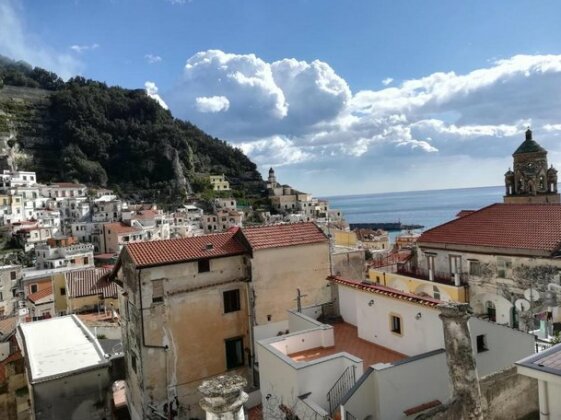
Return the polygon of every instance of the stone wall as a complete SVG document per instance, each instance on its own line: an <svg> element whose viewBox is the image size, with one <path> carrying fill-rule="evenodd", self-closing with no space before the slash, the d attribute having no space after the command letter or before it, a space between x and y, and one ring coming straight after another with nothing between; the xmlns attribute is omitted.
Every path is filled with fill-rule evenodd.
<svg viewBox="0 0 561 420"><path fill-rule="evenodd" d="M537 413L539 409L538 390L537 380L523 375L517 374L516 367L513 367L484 377L480 381L485 417L500 420L505 420L518 419L533 413Z"/></svg>

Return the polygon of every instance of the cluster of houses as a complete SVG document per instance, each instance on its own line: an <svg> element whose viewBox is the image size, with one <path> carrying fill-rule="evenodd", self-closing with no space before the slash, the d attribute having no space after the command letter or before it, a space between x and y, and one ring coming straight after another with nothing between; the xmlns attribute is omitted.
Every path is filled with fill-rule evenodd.
<svg viewBox="0 0 561 420"><path fill-rule="evenodd" d="M325 219L255 226L221 225L222 221L188 206L181 212L182 233L160 210L123 204L115 198L94 202L96 220L81 220L71 221L72 235L48 237L46 242L36 246L37 268L0 267L2 296L17 297L14 315L0 318L0 411L10 419L101 419L188 419L243 418L245 412L251 419L494 419L527 418L539 412L543 419L561 417L561 407L556 399L561 381L561 345L553 345L561 328L561 206L554 182L555 170L547 166L546 153L529 134L514 155L514 169L507 172L505 202L459 213L455 219L427 231L388 251L383 232L348 232L324 210ZM273 171L269 179L270 198L282 215L305 213L308 202L318 212L318 204L291 188L277 185ZM365 265L364 254L366 248L384 253L376 264ZM237 210L233 199L222 199L214 204L225 212ZM196 234L184 227L196 220L204 221ZM76 229L97 223L98 229Z"/></svg>

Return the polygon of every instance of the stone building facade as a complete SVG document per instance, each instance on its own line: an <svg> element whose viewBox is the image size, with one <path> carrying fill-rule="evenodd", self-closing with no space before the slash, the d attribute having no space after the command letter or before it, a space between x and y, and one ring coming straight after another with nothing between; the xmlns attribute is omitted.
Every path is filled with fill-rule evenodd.
<svg viewBox="0 0 561 420"><path fill-rule="evenodd" d="M504 203L560 203L560 195L557 191L557 170L552 166L548 168L547 155L547 151L532 138L532 131L528 129L525 135L525 140L513 154L513 170L509 169L505 174L505 190Z"/></svg>

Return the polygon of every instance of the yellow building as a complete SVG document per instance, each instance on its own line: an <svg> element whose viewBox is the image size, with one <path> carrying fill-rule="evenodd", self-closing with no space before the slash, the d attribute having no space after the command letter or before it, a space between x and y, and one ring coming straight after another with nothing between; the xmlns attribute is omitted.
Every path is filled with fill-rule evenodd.
<svg viewBox="0 0 561 420"><path fill-rule="evenodd" d="M345 231L337 229L331 229L331 233L333 236L335 245L340 246L351 247L355 247L357 244L357 236L355 232L351 231Z"/></svg>
<svg viewBox="0 0 561 420"><path fill-rule="evenodd" d="M203 415L198 403L200 396L197 388L204 379L227 372L246 376L251 387L257 384L256 378L254 340L284 334L288 327L288 310L298 306L297 296L300 291L300 304L304 306L328 302L332 291L325 280L329 272L329 240L313 222L242 229L211 235L125 245L112 276L117 275L124 290L120 301L127 382L127 397L132 418L145 418L154 411L163 416L165 407L175 406L178 400L179 418L191 418Z"/></svg>
<svg viewBox="0 0 561 420"><path fill-rule="evenodd" d="M368 277L372 282L396 289L402 291L412 293L421 296L427 296L444 301L450 301L462 303L468 303L469 296L465 285L456 286L453 282L438 282L406 275L378 270L370 268L368 273Z"/></svg>
<svg viewBox="0 0 561 420"><path fill-rule="evenodd" d="M220 175L213 175L209 176L209 180L212 185L214 190L217 191L229 191L230 189L230 185L228 181L226 179L224 174Z"/></svg>
<svg viewBox="0 0 561 420"><path fill-rule="evenodd" d="M95 311L103 311L108 312L118 308L118 289L116 284L104 281L102 277L107 275L112 271L108 268L102 268L90 267L92 268L81 269L52 274L52 285L55 309L56 314L61 315L76 313Z"/></svg>

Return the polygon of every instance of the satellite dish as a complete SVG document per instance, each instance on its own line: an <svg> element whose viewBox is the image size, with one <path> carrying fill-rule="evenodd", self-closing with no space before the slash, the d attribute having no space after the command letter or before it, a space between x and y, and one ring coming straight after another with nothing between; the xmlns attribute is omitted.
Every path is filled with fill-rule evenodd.
<svg viewBox="0 0 561 420"><path fill-rule="evenodd" d="M530 303L528 300L524 299L517 299L515 302L515 306L517 310L517 311L522 312L528 311L530 308Z"/></svg>
<svg viewBox="0 0 561 420"><path fill-rule="evenodd" d="M537 290L528 288L524 292L524 297L529 301L536 301L540 299L540 294Z"/></svg>

